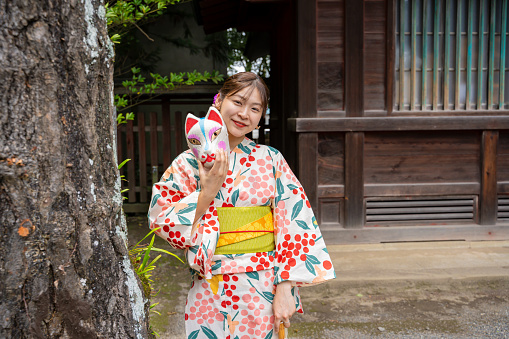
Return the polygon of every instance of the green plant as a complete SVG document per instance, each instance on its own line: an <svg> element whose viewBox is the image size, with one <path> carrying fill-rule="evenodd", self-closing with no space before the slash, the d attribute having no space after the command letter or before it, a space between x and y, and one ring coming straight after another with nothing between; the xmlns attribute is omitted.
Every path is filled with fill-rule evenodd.
<svg viewBox="0 0 509 339"><path fill-rule="evenodd" d="M122 36L130 30L136 28L146 35L144 31L140 28L140 24L145 23L150 20L163 14L168 5L172 5L181 1L179 0L110 0L105 3L107 25L110 38L113 43L120 43Z"/></svg>
<svg viewBox="0 0 509 339"><path fill-rule="evenodd" d="M131 160L132 159L127 159L122 162L122 163L118 165L118 169L120 170L127 162ZM127 182L126 178L125 180L125 175L121 175L120 178L122 181L126 181ZM120 192L121 194L126 192L130 189L124 189ZM123 200L124 200L128 198L123 196L122 199Z"/></svg>
<svg viewBox="0 0 509 339"><path fill-rule="evenodd" d="M160 248L154 247L155 234L153 233L160 229L159 227L152 230L142 239L135 245L129 249L129 256L132 264L143 286L145 295L149 298L156 295L160 292L153 293L151 273L156 268L155 263L161 258L162 254L157 255L154 259L149 262L151 253L156 252L164 253L174 257L184 264L184 262L176 255L166 250ZM150 311L159 314L159 312L153 309L158 303L150 304ZM149 245L141 243L152 234L152 235Z"/></svg>
<svg viewBox="0 0 509 339"><path fill-rule="evenodd" d="M140 68L133 67L131 70L133 75L131 79L122 82L123 87L128 91L128 94L120 95L116 93L114 103L118 110L127 110L144 102L151 100L159 95L155 91L165 88L171 90L177 89L182 86L189 86L193 85L197 82L204 82L211 81L216 84L224 79L223 75L217 71L200 73L195 70L192 72L170 73L169 77L158 74L150 73L152 80L150 83L146 83L146 78L140 74ZM127 113L125 117L117 118L117 122L120 123L135 117L133 113ZM146 96L145 99L141 97Z"/></svg>

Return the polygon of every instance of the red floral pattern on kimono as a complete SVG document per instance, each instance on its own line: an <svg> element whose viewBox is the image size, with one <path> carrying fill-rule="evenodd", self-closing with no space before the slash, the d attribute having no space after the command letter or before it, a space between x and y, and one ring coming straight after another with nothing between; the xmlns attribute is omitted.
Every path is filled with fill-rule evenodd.
<svg viewBox="0 0 509 339"><path fill-rule="evenodd" d="M176 248L185 250L187 262L195 273L186 308L186 331L189 338L219 338L240 339L277 337L273 330L272 302L276 285L284 281L292 281L292 291L298 312L302 312L297 286L311 285L335 278L335 272L308 200L300 183L291 170L280 152L268 146L258 145L246 138L230 153L228 173L225 182L207 211L201 218L199 229L191 239L191 230L195 215L200 186L197 163L193 153L187 151L178 156L164 174L160 182L154 185L148 217L151 228L162 227L156 233ZM275 223L274 230L276 249L270 252L227 255L214 255L219 235L219 225L216 207L240 207L272 205Z"/></svg>

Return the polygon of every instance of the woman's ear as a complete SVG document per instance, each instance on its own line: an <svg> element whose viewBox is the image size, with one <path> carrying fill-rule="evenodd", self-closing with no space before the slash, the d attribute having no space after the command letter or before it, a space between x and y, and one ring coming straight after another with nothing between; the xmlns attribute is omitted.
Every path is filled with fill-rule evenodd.
<svg viewBox="0 0 509 339"><path fill-rule="evenodd" d="M221 95L219 93L217 96L216 94L215 100L213 105L216 109L220 110L222 101L221 99Z"/></svg>

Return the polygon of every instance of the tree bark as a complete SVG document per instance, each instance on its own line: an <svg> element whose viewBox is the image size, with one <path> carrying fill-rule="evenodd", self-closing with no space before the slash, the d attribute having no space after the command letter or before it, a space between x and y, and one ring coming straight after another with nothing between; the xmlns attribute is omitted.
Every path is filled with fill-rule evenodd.
<svg viewBox="0 0 509 339"><path fill-rule="evenodd" d="M146 299L128 257L125 219L121 209L120 180L117 168L115 130L115 113L113 105L113 49L107 35L104 6L100 0L5 0L0 2L0 256L0 338L145 338L149 336Z"/></svg>

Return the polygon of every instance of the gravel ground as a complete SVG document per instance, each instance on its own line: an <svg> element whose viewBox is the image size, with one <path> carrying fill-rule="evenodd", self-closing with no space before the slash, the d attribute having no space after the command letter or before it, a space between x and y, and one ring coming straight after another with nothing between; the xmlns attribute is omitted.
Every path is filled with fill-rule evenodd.
<svg viewBox="0 0 509 339"><path fill-rule="evenodd" d="M496 278L431 280L427 281L409 281L331 282L314 287L301 289L305 314L296 314L292 319L292 325L289 331L289 338L322 338L326 339L374 338L509 338L509 276ZM159 339L185 339L184 319L183 315L187 291L189 287L189 270L174 258L164 257L159 261L153 277L155 289L161 292L151 301L160 303L155 307L162 315L152 314L151 319L152 328L159 334ZM134 244L148 232L145 218L128 217L129 237ZM168 245L158 237L155 245L169 250Z"/></svg>

